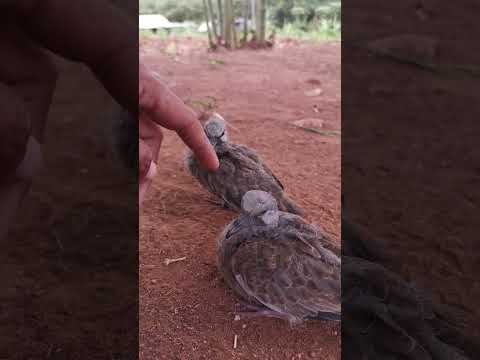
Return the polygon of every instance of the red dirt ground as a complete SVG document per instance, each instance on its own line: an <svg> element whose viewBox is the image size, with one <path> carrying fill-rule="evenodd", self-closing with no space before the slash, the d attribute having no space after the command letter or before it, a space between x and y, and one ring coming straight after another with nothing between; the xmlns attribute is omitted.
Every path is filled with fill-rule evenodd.
<svg viewBox="0 0 480 360"><path fill-rule="evenodd" d="M359 46L384 37L406 35L427 36L437 42L437 51L430 61L443 67L451 65L468 68L480 63L480 53L477 42L472 42L472 34L478 34L478 23L472 14L479 13L479 3L471 0L459 7L451 2L411 1L383 4L373 0L367 0L343 12L342 22L354 31L344 31L341 38L344 43L342 80L347 83L342 92L343 130L342 177L345 181L342 188L355 221L365 225L371 235L384 240L391 263L389 267L406 279L432 292L438 301L467 311L469 316L465 319L472 339L480 339L480 293L478 243L479 174L477 148L480 135L477 124L480 112L478 85L478 77L468 73L444 71L432 72L387 59L374 57Z"/></svg>
<svg viewBox="0 0 480 360"><path fill-rule="evenodd" d="M0 257L0 279L3 290L0 294L0 359L102 359L115 357L117 352L133 358L131 351L135 346L137 328L133 327L137 320L136 302L138 296L136 283L137 271L136 242L138 221L136 207L131 204L137 204L137 186L126 186L129 179L111 165L104 136L107 132L105 111L111 106L111 99L86 68L76 64L58 61L60 76L47 123L45 151L46 167L35 180L32 188L17 216L16 225L3 245Z"/></svg>
<svg viewBox="0 0 480 360"><path fill-rule="evenodd" d="M145 202L140 219L140 359L210 359L263 359L340 359L340 325L330 323L309 323L294 329L280 320L263 318L234 320L236 305L232 294L220 279L216 269L216 236L235 215L209 202L210 197L185 170L183 162L185 147L173 133L167 133L162 147L160 172ZM177 94L190 104L209 103L230 123L230 137L232 141L245 144L257 150L283 182L289 194L307 211L309 220L321 225L339 243L340 191L340 139L339 135L327 136L295 128L291 122L305 118L318 118L324 121L324 130L340 131L340 43L309 44L282 41L274 50L250 50L207 52L205 44L198 40L186 39L166 43L150 40L143 41L142 49L148 62ZM306 96L305 92L319 87L323 90L320 96ZM165 265L165 259L187 257L184 261ZM234 335L238 335L238 347L233 349Z"/></svg>

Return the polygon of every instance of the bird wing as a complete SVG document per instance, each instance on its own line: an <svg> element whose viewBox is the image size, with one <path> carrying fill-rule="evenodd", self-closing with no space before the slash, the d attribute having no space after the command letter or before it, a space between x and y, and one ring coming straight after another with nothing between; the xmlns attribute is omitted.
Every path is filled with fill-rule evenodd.
<svg viewBox="0 0 480 360"><path fill-rule="evenodd" d="M238 167L235 163L235 159L230 156L228 152L219 156L220 158L220 168L215 172L206 172L206 179L207 185L211 192L218 196L233 209L239 209L239 204L235 199L241 199L241 190L239 187L234 185L238 179Z"/></svg>
<svg viewBox="0 0 480 360"><path fill-rule="evenodd" d="M269 167L264 163L256 153L256 152L242 145L233 145L237 153L241 154L242 157L249 160L256 165L257 168L261 169L263 174L261 182L254 185L261 185L257 187L274 195L278 202L279 209L292 213L300 215L304 214L304 211L284 193L285 187Z"/></svg>
<svg viewBox="0 0 480 360"><path fill-rule="evenodd" d="M305 239L309 244L320 248L324 248L330 251L337 257L341 257L341 248L330 237L326 235L324 230L320 226L306 222L302 217L294 214L286 213L282 213L280 220L280 225L284 230L285 232L294 233L290 236L297 236L302 241Z"/></svg>
<svg viewBox="0 0 480 360"><path fill-rule="evenodd" d="M255 151L245 146L240 145L236 145L236 147L240 153L244 156L249 158L256 163L261 166L266 173L271 176L281 189L284 190L284 186L283 185L273 172L260 158Z"/></svg>
<svg viewBox="0 0 480 360"><path fill-rule="evenodd" d="M220 161L220 168L215 172L207 172L207 179L208 186L213 193L221 197L236 210L240 207L242 197L245 192L252 189L265 189L272 193L277 193L282 190L278 181L266 172L258 172L263 167L259 167L259 163L250 157L245 155L244 149L240 149L237 145L231 144L224 144L222 151L219 155Z"/></svg>
<svg viewBox="0 0 480 360"><path fill-rule="evenodd" d="M232 267L235 278L242 289L254 300L269 309L287 317L292 321L300 321L308 317L315 317L322 313L340 313L340 265L326 260L325 252L329 252L328 250L311 245L298 238L279 238L272 240L266 238L256 237L258 238L242 243L232 257Z"/></svg>
<svg viewBox="0 0 480 360"><path fill-rule="evenodd" d="M239 210L244 193L250 190L257 189L270 192L283 205L282 198L283 186L268 168L263 164L255 153L247 148L233 144L225 143L216 151L220 161L218 170L214 172L208 172L199 165L195 158L190 157L188 163L192 175L207 189L212 193L223 200L229 207L235 210Z"/></svg>

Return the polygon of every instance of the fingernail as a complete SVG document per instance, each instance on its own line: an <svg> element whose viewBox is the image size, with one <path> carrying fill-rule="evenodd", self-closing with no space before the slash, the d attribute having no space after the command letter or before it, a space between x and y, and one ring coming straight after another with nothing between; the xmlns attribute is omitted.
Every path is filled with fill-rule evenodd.
<svg viewBox="0 0 480 360"><path fill-rule="evenodd" d="M150 164L149 170L148 171L146 175L146 179L151 180L156 176L157 172L157 166L153 160Z"/></svg>
<svg viewBox="0 0 480 360"><path fill-rule="evenodd" d="M214 164L214 170L217 170L218 169L220 164L219 165L219 160L216 156L215 159Z"/></svg>

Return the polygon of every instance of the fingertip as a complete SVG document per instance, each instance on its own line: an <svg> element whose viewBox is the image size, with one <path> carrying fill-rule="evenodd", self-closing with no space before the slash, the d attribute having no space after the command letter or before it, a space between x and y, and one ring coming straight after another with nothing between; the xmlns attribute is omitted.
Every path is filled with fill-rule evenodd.
<svg viewBox="0 0 480 360"><path fill-rule="evenodd" d="M204 161L200 163L204 168L210 172L214 172L218 170L219 166L218 161L217 162L213 161L209 161L209 162Z"/></svg>
<svg viewBox="0 0 480 360"><path fill-rule="evenodd" d="M214 149L210 143L206 142L204 147L200 149L197 149L196 153L196 157L197 157L200 163L206 170L210 171L214 171L218 170L219 166L219 160L217 155Z"/></svg>
<svg viewBox="0 0 480 360"><path fill-rule="evenodd" d="M145 177L148 180L154 180L152 179L156 176L158 169L157 171L157 166L155 162L153 161L151 161L150 164L148 171Z"/></svg>
<svg viewBox="0 0 480 360"><path fill-rule="evenodd" d="M212 160L210 161L209 170L212 171L217 171L219 167L219 160L215 152L212 153L214 154Z"/></svg>

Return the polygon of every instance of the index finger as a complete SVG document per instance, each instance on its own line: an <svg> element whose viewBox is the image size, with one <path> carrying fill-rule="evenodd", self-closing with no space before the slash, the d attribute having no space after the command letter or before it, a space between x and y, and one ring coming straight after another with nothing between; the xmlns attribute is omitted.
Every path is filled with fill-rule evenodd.
<svg viewBox="0 0 480 360"><path fill-rule="evenodd" d="M219 167L219 162L217 156L193 110L186 106L181 99L174 94L164 85L154 75L146 66L140 63L139 74L139 104L141 112L146 112L149 119L170 130L176 131L187 146L192 150L199 161L206 169L214 171Z"/></svg>

